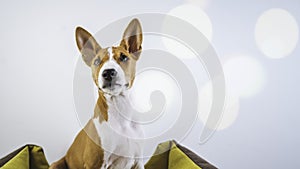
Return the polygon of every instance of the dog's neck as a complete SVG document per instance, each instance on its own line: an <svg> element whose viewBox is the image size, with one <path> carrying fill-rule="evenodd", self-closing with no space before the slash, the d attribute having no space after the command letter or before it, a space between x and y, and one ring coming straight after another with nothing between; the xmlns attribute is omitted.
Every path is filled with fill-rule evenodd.
<svg viewBox="0 0 300 169"><path fill-rule="evenodd" d="M99 118L99 122L102 123L103 121L107 121L107 122L112 118L118 118L122 116L126 116L125 119L130 120L132 115L130 109L131 105L128 98L129 96L129 91L127 91L123 92L118 95L112 95L101 92L103 91L98 91L98 98L94 111L94 118Z"/></svg>

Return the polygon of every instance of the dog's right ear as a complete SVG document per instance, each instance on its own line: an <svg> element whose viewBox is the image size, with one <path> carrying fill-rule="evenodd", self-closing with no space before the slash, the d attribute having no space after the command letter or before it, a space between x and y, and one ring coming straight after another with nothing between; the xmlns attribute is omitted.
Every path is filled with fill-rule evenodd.
<svg viewBox="0 0 300 169"><path fill-rule="evenodd" d="M84 61L88 66L91 66L91 63L93 59L101 48L94 38L89 32L82 28L81 27L77 27L76 30L76 40L77 46L81 53Z"/></svg>

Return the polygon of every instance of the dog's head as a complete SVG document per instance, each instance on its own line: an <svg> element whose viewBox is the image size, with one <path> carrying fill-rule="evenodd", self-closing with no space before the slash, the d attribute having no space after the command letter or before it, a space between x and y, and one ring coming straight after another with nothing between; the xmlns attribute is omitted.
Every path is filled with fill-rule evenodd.
<svg viewBox="0 0 300 169"><path fill-rule="evenodd" d="M142 29L140 24L137 19L133 19L129 24L123 33L123 37L119 45L120 46L115 46L103 48L98 44L93 36L84 29L80 27L76 27L76 39L77 45L82 55L84 62L90 67L91 67L93 79L100 91L107 94L114 95L118 95L132 86L135 77L136 61L138 60L141 53L142 33Z"/></svg>

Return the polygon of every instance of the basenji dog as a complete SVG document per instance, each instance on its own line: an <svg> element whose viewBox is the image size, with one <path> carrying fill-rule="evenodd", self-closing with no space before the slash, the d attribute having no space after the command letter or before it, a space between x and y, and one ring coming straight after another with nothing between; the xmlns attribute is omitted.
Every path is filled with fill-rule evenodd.
<svg viewBox="0 0 300 169"><path fill-rule="evenodd" d="M136 69L136 63L140 56L142 48L141 46L143 37L140 23L137 19L133 19L124 31L122 40L118 46L103 48L99 45L91 34L81 27L76 27L76 42L85 63L91 68L93 80L98 89L98 98L94 110L94 115L76 137L74 141L64 157L50 166L51 169L82 169L140 169L144 167L141 157L142 155L142 146L139 142L131 138L141 138L143 132L139 124L130 120L132 116L128 94L134 82Z"/></svg>

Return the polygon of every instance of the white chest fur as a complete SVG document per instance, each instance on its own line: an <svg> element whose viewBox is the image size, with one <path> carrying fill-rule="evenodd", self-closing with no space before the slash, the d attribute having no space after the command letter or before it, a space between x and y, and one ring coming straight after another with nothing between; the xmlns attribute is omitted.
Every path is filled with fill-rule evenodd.
<svg viewBox="0 0 300 169"><path fill-rule="evenodd" d="M130 168L136 163L140 163L139 159L142 155L142 145L137 139L143 137L143 133L140 126L136 122L131 121L132 117L132 111L130 109L129 103L127 95L109 97L111 96L105 96L108 104L108 121L104 121L100 123L98 119L94 119L93 121L101 141L101 146L104 151L104 163L101 168L106 168L110 167L115 168Z"/></svg>

